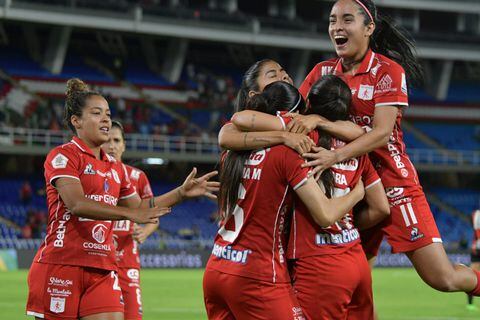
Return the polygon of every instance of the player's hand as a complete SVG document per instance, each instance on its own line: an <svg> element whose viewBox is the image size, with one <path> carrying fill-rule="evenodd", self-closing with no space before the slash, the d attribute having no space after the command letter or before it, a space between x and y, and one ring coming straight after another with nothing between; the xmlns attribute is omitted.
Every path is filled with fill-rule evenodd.
<svg viewBox="0 0 480 320"><path fill-rule="evenodd" d="M134 224L133 237L134 240L141 244L147 239L149 235L146 231L145 228L136 224Z"/></svg>
<svg viewBox="0 0 480 320"><path fill-rule="evenodd" d="M314 152L303 153L302 156L307 159L310 159L304 164L302 164L302 167L313 167L312 172L311 170L310 175L316 177L317 173L321 172L329 168L335 164L339 161L337 154L333 151L320 147L313 147L312 150Z"/></svg>
<svg viewBox="0 0 480 320"><path fill-rule="evenodd" d="M192 198L201 196L205 196L216 201L217 197L214 193L219 191L220 183L216 181L209 181L210 179L218 174L218 171L213 171L206 174L198 178L195 177L197 173L197 169L194 167L191 173L187 177L182 185L178 189L182 198Z"/></svg>
<svg viewBox="0 0 480 320"><path fill-rule="evenodd" d="M158 218L167 214L171 212L171 208L169 207L155 207L151 208L138 208L131 212L133 213L128 219L133 221L133 222L141 224L150 223L158 224Z"/></svg>
<svg viewBox="0 0 480 320"><path fill-rule="evenodd" d="M313 130L316 129L320 120L320 116L316 115L302 115L293 113L289 113L285 116L293 118L288 124L286 128L287 131L294 133L307 134Z"/></svg>
<svg viewBox="0 0 480 320"><path fill-rule="evenodd" d="M296 133L286 132L284 138L284 145L294 150L300 154L303 154L309 152L315 144L311 138L305 135Z"/></svg>

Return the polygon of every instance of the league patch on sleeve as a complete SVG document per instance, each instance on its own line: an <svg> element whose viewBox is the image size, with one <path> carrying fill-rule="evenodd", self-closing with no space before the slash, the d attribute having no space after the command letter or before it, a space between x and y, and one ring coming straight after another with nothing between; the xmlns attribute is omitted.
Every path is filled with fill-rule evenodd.
<svg viewBox="0 0 480 320"><path fill-rule="evenodd" d="M59 153L52 159L51 163L53 168L57 169L61 169L66 168L68 162L68 158L62 154L60 153Z"/></svg>
<svg viewBox="0 0 480 320"><path fill-rule="evenodd" d="M401 87L402 93L407 94L408 94L408 90L407 86L406 77L405 73L402 73Z"/></svg>

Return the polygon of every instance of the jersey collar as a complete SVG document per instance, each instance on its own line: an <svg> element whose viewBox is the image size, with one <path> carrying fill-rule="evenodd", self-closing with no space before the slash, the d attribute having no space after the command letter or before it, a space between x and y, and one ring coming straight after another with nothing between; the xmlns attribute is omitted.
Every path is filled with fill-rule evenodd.
<svg viewBox="0 0 480 320"><path fill-rule="evenodd" d="M71 141L80 151L93 157L95 157L95 156L91 150L81 139L76 136L74 136ZM103 149L100 149L100 157L102 161L115 162L117 161L112 157L103 151Z"/></svg>
<svg viewBox="0 0 480 320"><path fill-rule="evenodd" d="M369 73L371 68L372 68L375 57L375 53L370 49L369 48L359 67L355 74L355 75ZM334 69L335 70L334 74L343 74L343 69L342 62L341 64L342 59L338 59Z"/></svg>

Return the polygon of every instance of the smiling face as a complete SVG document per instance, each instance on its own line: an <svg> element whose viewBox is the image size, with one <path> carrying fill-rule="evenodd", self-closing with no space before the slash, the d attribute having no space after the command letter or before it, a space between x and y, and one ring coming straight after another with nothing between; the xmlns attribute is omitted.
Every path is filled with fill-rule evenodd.
<svg viewBox="0 0 480 320"><path fill-rule="evenodd" d="M75 128L78 136L81 139L91 148L99 147L108 140L111 127L110 109L106 100L102 97L98 95L91 95L86 101L85 106L82 110L81 116L73 115L71 118L71 122Z"/></svg>
<svg viewBox="0 0 480 320"><path fill-rule="evenodd" d="M109 133L109 138L107 142L102 145L102 149L108 154L113 157L118 161L121 161L122 155L124 153L125 149L125 141L124 141L121 129L116 126L112 126Z"/></svg>
<svg viewBox="0 0 480 320"><path fill-rule="evenodd" d="M258 88L259 92L255 92L251 91L249 96L262 92L266 86L274 82L279 81L283 81L292 84L294 83L286 71L277 62L273 61L268 61L261 67L257 81L258 83Z"/></svg>
<svg viewBox="0 0 480 320"><path fill-rule="evenodd" d="M365 16L363 11L364 9L353 0L340 0L336 2L331 11L329 22L329 35L334 46L338 56L348 61L359 61L363 57L369 46L370 37L375 29L375 25L372 21L365 25Z"/></svg>

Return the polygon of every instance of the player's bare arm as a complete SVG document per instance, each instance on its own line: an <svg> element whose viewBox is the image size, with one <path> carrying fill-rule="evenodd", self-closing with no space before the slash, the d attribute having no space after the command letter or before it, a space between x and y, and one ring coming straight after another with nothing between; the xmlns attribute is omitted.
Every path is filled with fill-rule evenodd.
<svg viewBox="0 0 480 320"><path fill-rule="evenodd" d="M141 223L157 223L159 217L164 215L170 212L170 208L152 208L133 211L123 207L113 206L86 198L80 181L72 178L63 177L57 179L54 181L56 189L66 206L74 215L85 218L101 220L121 220L126 219ZM128 202L128 198L124 200ZM136 198L134 196L130 198Z"/></svg>
<svg viewBox="0 0 480 320"><path fill-rule="evenodd" d="M379 182L372 185L365 189L365 198L364 196L365 205L358 214L355 215L355 224L359 230L369 229L382 221L390 215L390 209L388 201L385 192L383 184L379 180Z"/></svg>

